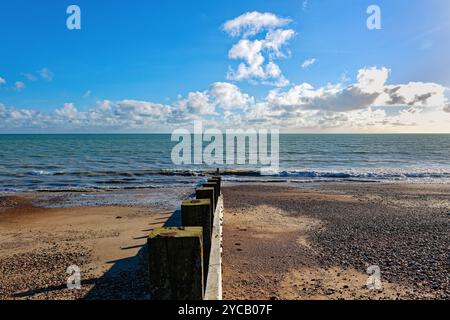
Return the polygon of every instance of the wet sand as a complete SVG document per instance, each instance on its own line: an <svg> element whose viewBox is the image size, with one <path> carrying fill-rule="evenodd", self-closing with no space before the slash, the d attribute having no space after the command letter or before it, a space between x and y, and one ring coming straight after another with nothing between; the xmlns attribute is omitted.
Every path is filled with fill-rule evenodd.
<svg viewBox="0 0 450 320"><path fill-rule="evenodd" d="M85 206L62 208L47 208L36 206L36 203L50 202L53 206L57 206L57 198L62 195L53 194L50 199L48 195L29 194L21 197L9 196L0 197L0 299L148 299L147 268L144 249L140 246L146 243L145 237L151 228L162 226L173 211L166 210L174 206L165 202L164 205L142 206L125 205ZM72 265L77 265L81 272L81 290L67 290L67 268ZM130 245L131 249L122 249ZM71 197L65 193L64 198Z"/></svg>
<svg viewBox="0 0 450 320"><path fill-rule="evenodd" d="M252 184L223 187L225 210L223 261L223 299L450 299L450 268L449 261L450 239L450 185L418 184L325 183L321 184L260 185ZM366 272L368 267L374 265L380 267L382 289L370 290L366 285L369 276Z"/></svg>

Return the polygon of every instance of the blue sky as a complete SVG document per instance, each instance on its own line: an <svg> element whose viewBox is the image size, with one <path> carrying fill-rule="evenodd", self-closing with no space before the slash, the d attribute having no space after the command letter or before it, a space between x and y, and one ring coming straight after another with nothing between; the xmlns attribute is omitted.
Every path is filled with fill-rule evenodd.
<svg viewBox="0 0 450 320"><path fill-rule="evenodd" d="M425 112L428 123L415 126L416 120L396 126L409 127L408 131L425 131L433 127L430 112L448 109L448 89L433 100L416 104L404 99L397 106L393 103L364 104L359 108L330 109L317 101L319 92L314 92L314 103L304 101L305 92L297 88L297 102L286 102L286 94L300 84L307 83L317 91L329 84L342 85L337 94L342 95L346 87L356 83L358 71L386 67L389 76L384 85L407 85L412 82L437 84L443 88L450 88L450 2L446 0L392 0L386 1L342 0L338 1L318 0L178 1L108 1L104 0L88 1L33 1L17 0L0 2L0 103L5 111L0 116L0 131L61 131L61 122L68 120L74 130L97 130L92 119L86 125L86 115L71 115L55 122L45 118L46 124L8 118L15 110L26 114L25 110L51 118L57 109L70 106L69 111L88 112L105 101L120 107L122 102L136 110L136 102L167 105L170 110L156 111L171 114L171 121L164 116L168 123L182 122L193 118L178 115L180 109L196 112L212 124L225 124L246 125L263 122L250 114L256 110L258 103L267 103L264 118L274 125L283 125L283 118L293 131L354 131L383 131L380 117L376 125L360 123L355 130L350 122L363 115L346 114L371 110L370 118L378 110L384 110L387 117L414 107L412 113ZM272 59L288 83L280 87L262 77L238 79L230 75L230 70L236 70L242 59L230 57L230 50L242 39L263 39L266 33L276 30L292 30L293 35L279 47L281 55ZM218 103L206 112L189 101L189 94L209 90L214 83L234 84L248 99L241 108L224 108ZM281 19L289 19L288 23L266 28L256 35L234 37L223 28L225 23L250 12L269 13ZM123 122L109 126L106 131L161 131L148 120L130 124ZM66 7L76 3L81 9L82 29L69 31L66 27ZM376 3L381 9L382 30L370 30L366 27L367 7ZM275 105L267 99L269 93L278 90L277 97L284 102ZM327 126L320 123L344 116L349 119ZM394 118L384 131L394 131L395 122L403 119ZM277 52L264 55L266 65ZM303 69L302 64L308 60L313 63ZM160 123L163 116L159 114L153 120ZM416 86L407 86L404 91L416 90ZM225 120L225 111L234 113ZM301 108L292 114L293 106ZM445 122L438 124L443 131ZM153 107L143 106L153 112Z"/></svg>

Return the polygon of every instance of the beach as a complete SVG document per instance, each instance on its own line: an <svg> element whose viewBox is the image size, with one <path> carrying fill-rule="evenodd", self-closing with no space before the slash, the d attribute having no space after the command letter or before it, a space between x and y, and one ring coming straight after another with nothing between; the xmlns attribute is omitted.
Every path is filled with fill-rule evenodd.
<svg viewBox="0 0 450 320"><path fill-rule="evenodd" d="M236 185L223 188L225 202L223 264L223 281L224 299L391 299L450 299L450 267L448 254L450 246L449 222L450 216L450 186L442 184L368 183L330 183L326 184L274 184L270 185L252 184ZM382 290L370 290L365 286L368 279L367 268L374 265L380 268Z"/></svg>
<svg viewBox="0 0 450 320"><path fill-rule="evenodd" d="M80 195L76 193L28 193L17 195L0 197L0 299L58 299L148 299L148 275L145 249L146 237L151 229L162 226L172 214L178 204L178 200L188 196L185 189L172 189L171 195L161 199L160 191L167 194L166 190L149 190L142 191L94 193ZM73 265L80 267L81 289L68 290L67 279L72 275L67 273L67 268ZM80 202L81 197L89 200Z"/></svg>
<svg viewBox="0 0 450 320"><path fill-rule="evenodd" d="M450 0L346 1L287 0L281 1L0 1L0 125L0 302L14 300L141 301L152 315L160 306L165 316L203 318L247 316L276 317L291 307L303 312L304 300L379 300L450 301Z"/></svg>
<svg viewBox="0 0 450 320"><path fill-rule="evenodd" d="M449 299L450 282L448 254L450 246L449 226L450 198L450 184L365 183L356 182L328 183L225 183L223 188L225 212L223 255L223 299L283 299L306 300L341 299ZM189 188L174 188L170 194L165 190L155 189L136 191L89 193L28 193L0 197L0 299L148 299L148 275L145 251L145 238L151 229L163 225L175 210L181 199L189 197ZM366 288L368 266L379 265L382 287L379 291ZM77 265L81 272L81 290L67 289L67 267Z"/></svg>

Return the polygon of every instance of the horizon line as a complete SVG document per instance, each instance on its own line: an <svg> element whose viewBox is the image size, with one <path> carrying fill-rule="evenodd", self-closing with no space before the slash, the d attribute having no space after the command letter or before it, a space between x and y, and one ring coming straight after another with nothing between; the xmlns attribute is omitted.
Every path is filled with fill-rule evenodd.
<svg viewBox="0 0 450 320"><path fill-rule="evenodd" d="M425 135L450 135L450 132L384 132L386 133L380 132L280 132L280 135L345 135L414 135L418 134ZM0 133L1 136L10 135L170 135L173 133L161 132L114 132L96 132L86 133L74 132L38 133ZM222 134L226 134L225 132Z"/></svg>

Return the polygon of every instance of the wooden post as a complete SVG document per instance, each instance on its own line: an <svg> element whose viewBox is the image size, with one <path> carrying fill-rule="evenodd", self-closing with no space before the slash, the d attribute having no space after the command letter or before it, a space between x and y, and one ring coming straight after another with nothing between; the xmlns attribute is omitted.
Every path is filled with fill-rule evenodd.
<svg viewBox="0 0 450 320"><path fill-rule="evenodd" d="M220 197L221 191L221 178L219 177L215 177L215 176L207 180L208 184L210 182L216 182L218 185L218 197Z"/></svg>
<svg viewBox="0 0 450 320"><path fill-rule="evenodd" d="M202 227L182 227L180 228L156 228L150 235L147 241L149 263L150 299L155 300L202 300L204 293Z"/></svg>
<svg viewBox="0 0 450 320"><path fill-rule="evenodd" d="M203 187L213 187L214 189L214 212L216 207L219 195L219 184L216 182L208 182L203 184Z"/></svg>
<svg viewBox="0 0 450 320"><path fill-rule="evenodd" d="M211 203L210 199L198 199L196 200L186 200L182 202L181 209L182 221L182 225L187 227L196 226L201 226L203 229L203 255L204 277L204 285L206 288L206 282L208 271L209 265L209 261L211 246L212 225L211 222Z"/></svg>
<svg viewBox="0 0 450 320"><path fill-rule="evenodd" d="M215 208L215 199L214 188L212 187L202 187L196 189L196 198L199 199L209 199L211 204L211 208L210 206L211 212L211 225L213 225Z"/></svg>

